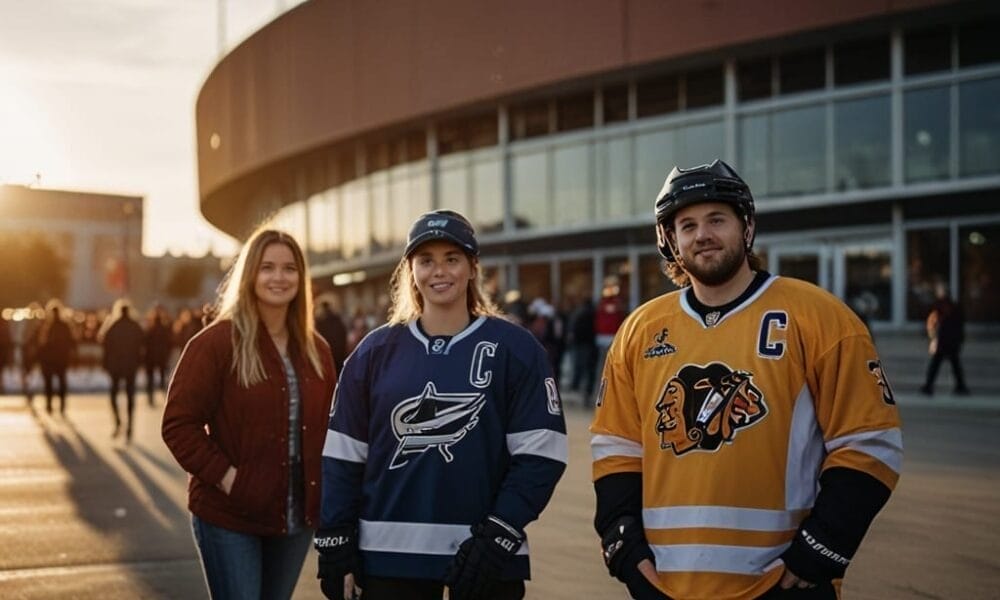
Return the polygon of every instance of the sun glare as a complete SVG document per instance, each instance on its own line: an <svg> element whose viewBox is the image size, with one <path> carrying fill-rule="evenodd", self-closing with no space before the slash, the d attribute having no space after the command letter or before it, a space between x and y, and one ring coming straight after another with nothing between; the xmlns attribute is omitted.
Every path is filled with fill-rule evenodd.
<svg viewBox="0 0 1000 600"><path fill-rule="evenodd" d="M37 174L59 176L64 166L64 152L58 142L58 136L52 131L42 110L29 94L14 81L0 79L0 183L21 184L31 183Z"/></svg>

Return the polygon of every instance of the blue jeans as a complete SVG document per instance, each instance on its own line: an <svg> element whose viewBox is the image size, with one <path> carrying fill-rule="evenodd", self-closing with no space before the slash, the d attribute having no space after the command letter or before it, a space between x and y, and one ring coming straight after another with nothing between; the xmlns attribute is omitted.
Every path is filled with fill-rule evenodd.
<svg viewBox="0 0 1000 600"><path fill-rule="evenodd" d="M313 532L310 528L288 536L259 536L237 532L213 525L193 516L191 525L212 600L278 600L291 598L312 540Z"/></svg>

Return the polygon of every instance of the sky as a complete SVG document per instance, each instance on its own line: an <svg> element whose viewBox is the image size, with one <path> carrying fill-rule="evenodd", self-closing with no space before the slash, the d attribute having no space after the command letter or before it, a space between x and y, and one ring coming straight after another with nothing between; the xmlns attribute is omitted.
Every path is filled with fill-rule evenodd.
<svg viewBox="0 0 1000 600"><path fill-rule="evenodd" d="M237 247L236 241L212 227L199 213L195 145L195 102L202 83L219 59L219 4L217 0L0 0L0 183L145 196L143 251L146 255L179 254L232 254ZM299 0L226 0L224 11L225 46L230 49Z"/></svg>

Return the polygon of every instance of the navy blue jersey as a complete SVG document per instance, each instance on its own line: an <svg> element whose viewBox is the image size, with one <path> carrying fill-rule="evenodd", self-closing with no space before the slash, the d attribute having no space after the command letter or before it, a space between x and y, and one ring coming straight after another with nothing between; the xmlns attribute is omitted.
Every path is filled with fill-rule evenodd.
<svg viewBox="0 0 1000 600"><path fill-rule="evenodd" d="M567 446L560 398L545 352L529 332L500 318L480 317L452 338L426 336L413 321L407 325L384 326L367 335L346 363L339 378L323 456L323 498L321 528L358 524L365 573L376 576L441 580L460 543L470 536L470 526L491 514L522 530L547 504L566 465ZM505 580L529 578L527 542L502 576Z"/></svg>

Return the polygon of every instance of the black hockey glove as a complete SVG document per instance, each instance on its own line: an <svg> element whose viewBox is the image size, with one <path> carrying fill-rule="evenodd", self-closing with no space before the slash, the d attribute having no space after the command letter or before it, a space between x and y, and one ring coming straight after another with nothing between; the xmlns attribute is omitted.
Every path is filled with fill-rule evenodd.
<svg viewBox="0 0 1000 600"><path fill-rule="evenodd" d="M349 573L354 574L356 583L360 585L361 579L359 553L357 535L357 528L352 525L328 529L321 529L316 532L314 539L314 546L319 554L317 577L321 580L321 589L325 597L331 600L344 600L344 577Z"/></svg>
<svg viewBox="0 0 1000 600"><path fill-rule="evenodd" d="M781 556L787 568L799 578L813 584L826 583L833 579L843 577L853 555L839 547L835 541L821 526L817 519L809 517L802 522L790 546Z"/></svg>
<svg viewBox="0 0 1000 600"><path fill-rule="evenodd" d="M461 544L445 576L445 583L450 589L450 599L455 600L475 600L487 598L509 561L514 557L524 541L524 534L499 518L491 515L481 522L471 527L472 535Z"/></svg>
<svg viewBox="0 0 1000 600"><path fill-rule="evenodd" d="M644 559L648 559L655 564L655 558L647 543L641 523L632 516L621 516L602 535L602 555L610 574L624 583L635 600L661 600L669 598L652 585L638 569L638 564Z"/></svg>

